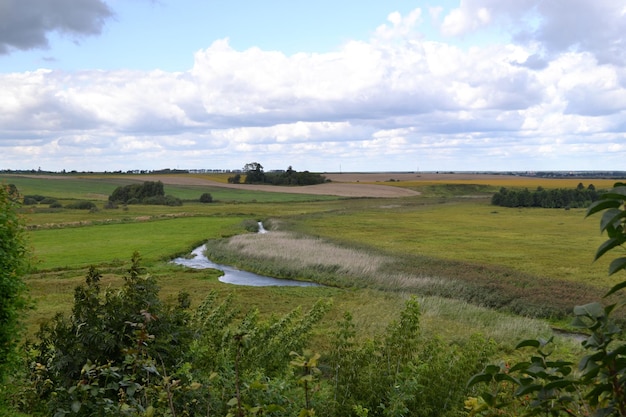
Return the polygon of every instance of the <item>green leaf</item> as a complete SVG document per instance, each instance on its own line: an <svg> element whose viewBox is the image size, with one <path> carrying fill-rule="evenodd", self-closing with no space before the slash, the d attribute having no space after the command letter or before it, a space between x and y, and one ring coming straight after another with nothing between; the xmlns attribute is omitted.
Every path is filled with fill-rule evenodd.
<svg viewBox="0 0 626 417"><path fill-rule="evenodd" d="M498 374L497 373L494 377L494 380L498 382L506 381L511 382L515 384L519 385L519 381L512 377L508 374L502 373Z"/></svg>
<svg viewBox="0 0 626 417"><path fill-rule="evenodd" d="M624 243L625 239L626 238L622 237L617 238L613 237L604 242L598 249L595 255L594 260L597 260L607 252L612 249L619 246Z"/></svg>
<svg viewBox="0 0 626 417"><path fill-rule="evenodd" d="M71 405L71 409L73 413L78 413L80 410L82 405L80 401L73 401Z"/></svg>
<svg viewBox="0 0 626 417"><path fill-rule="evenodd" d="M612 275L618 271L624 269L626 269L626 257L619 257L621 258L614 259L611 263L609 267L609 275Z"/></svg>
<svg viewBox="0 0 626 417"><path fill-rule="evenodd" d="M576 316L585 316L595 318L603 317L605 313L603 306L597 302L594 302L580 306L575 306L573 311Z"/></svg>
<svg viewBox="0 0 626 417"><path fill-rule="evenodd" d="M615 184L617 185L608 192L603 194L602 197L604 199L608 199L625 200L626 198L626 186L622 185L619 185Z"/></svg>
<svg viewBox="0 0 626 417"><path fill-rule="evenodd" d="M603 199L594 202L590 205L587 211L586 216L587 217L591 215L606 209L611 208L619 208L621 205L620 201Z"/></svg>
<svg viewBox="0 0 626 417"><path fill-rule="evenodd" d="M603 231L609 226L615 226L619 224L621 219L626 218L626 211L621 210L617 208L611 208L603 213L600 224L601 231Z"/></svg>
<svg viewBox="0 0 626 417"><path fill-rule="evenodd" d="M487 392L484 392L479 395L482 397L486 404L487 404L490 406L495 406L496 401L497 397Z"/></svg>
<svg viewBox="0 0 626 417"><path fill-rule="evenodd" d="M493 375L486 373L482 373L480 374L475 375L468 381L467 386L469 387L481 383L486 383L490 382L493 378Z"/></svg>
<svg viewBox="0 0 626 417"><path fill-rule="evenodd" d="M538 391L543 387L539 384L530 384L532 385L528 385L520 387L515 393L516 396L520 396L525 395L532 392Z"/></svg>
<svg viewBox="0 0 626 417"><path fill-rule="evenodd" d="M537 348L541 346L541 345L540 341L533 339L528 339L520 342L516 347L516 349L519 349L523 347L532 347Z"/></svg>

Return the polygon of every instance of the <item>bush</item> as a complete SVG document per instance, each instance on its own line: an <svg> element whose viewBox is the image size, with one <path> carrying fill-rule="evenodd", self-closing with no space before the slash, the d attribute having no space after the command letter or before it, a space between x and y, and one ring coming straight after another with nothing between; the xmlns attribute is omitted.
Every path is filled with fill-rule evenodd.
<svg viewBox="0 0 626 417"><path fill-rule="evenodd" d="M120 203L132 204L129 202L135 199L140 202L147 198L165 196L163 183L159 181L155 182L146 181L142 184L132 184L116 188L109 197L109 201Z"/></svg>
<svg viewBox="0 0 626 417"><path fill-rule="evenodd" d="M38 203L44 200L47 197L40 195L26 195L24 196L25 200L26 198L34 200Z"/></svg>
<svg viewBox="0 0 626 417"><path fill-rule="evenodd" d="M87 201L76 201L78 202L71 203L66 205L65 207L69 209L70 209L92 210L97 208L95 204L93 202Z"/></svg>
<svg viewBox="0 0 626 417"><path fill-rule="evenodd" d="M162 378L175 372L186 360L192 334L187 324L190 318L187 308L189 304L189 296L180 293L177 306L169 306L159 301L156 280L149 276L143 276L139 255L135 253L123 286L119 291L102 290L100 284L101 275L93 266L87 273L85 285L75 288L72 314L68 317L59 314L42 326L37 336L39 340L32 348L37 353L30 377L35 381L48 381L37 386L40 399L48 402L51 416L71 410L80 415L120 415L125 402L139 412L149 404L142 403L145 390L150 387L150 377L157 384L163 382ZM124 397L119 397L121 390Z"/></svg>
<svg viewBox="0 0 626 417"><path fill-rule="evenodd" d="M24 197L23 204L26 205L37 205L38 203L39 202L35 199L31 197Z"/></svg>
<svg viewBox="0 0 626 417"><path fill-rule="evenodd" d="M23 295L25 287L22 277L26 272L28 266L27 261L27 248L25 242L23 220L16 214L19 207L17 191L2 184L0 188L0 316L0 380L4 379L7 366L11 361L17 339L21 331L19 324L21 313L26 304Z"/></svg>
<svg viewBox="0 0 626 417"><path fill-rule="evenodd" d="M209 203L213 202L213 198L211 194L209 193L203 193L200 197L199 201L203 203Z"/></svg>

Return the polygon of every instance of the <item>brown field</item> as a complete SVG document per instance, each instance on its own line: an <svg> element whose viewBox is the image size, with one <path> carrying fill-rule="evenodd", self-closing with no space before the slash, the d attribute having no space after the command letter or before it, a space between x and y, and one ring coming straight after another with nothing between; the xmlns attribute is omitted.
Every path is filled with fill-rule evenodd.
<svg viewBox="0 0 626 417"><path fill-rule="evenodd" d="M323 184L297 187L289 187L255 184L230 184L225 181L226 174L187 174L165 175L138 175L134 177L139 181L160 181L167 185L188 185L222 187L247 190L300 194L327 195L346 197L363 197L386 198L415 196L421 194L415 187L446 183L451 184L471 184L490 185L496 187L524 187L535 190L539 185L545 188L574 188L581 182L586 186L593 183L596 188L605 189L611 188L616 181L612 179L554 178L527 177L511 175L464 173L392 173L323 173L331 182ZM49 178L59 179L65 177L52 174ZM45 174L32 177L45 178ZM123 178L128 179L134 176L124 175Z"/></svg>
<svg viewBox="0 0 626 417"><path fill-rule="evenodd" d="M206 185L239 189L272 192L321 195L330 195L346 197L401 197L419 195L420 193L416 191L408 189L379 184L348 182L337 182L328 175L324 175L334 181L328 183L315 185L296 187L288 187L254 184L232 184L220 182L212 180L210 175L205 176L193 175L195 176L179 175L141 175L142 181L160 181L167 185ZM374 176L367 182L376 182L377 174L366 174Z"/></svg>

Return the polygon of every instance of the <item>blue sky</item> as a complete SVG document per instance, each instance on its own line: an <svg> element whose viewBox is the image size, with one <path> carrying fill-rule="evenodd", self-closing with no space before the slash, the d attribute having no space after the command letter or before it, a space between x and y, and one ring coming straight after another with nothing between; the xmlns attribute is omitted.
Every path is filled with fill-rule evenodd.
<svg viewBox="0 0 626 417"><path fill-rule="evenodd" d="M626 7L613 0L518 0L511 2L491 0L407 1L365 2L356 0L305 2L289 1L93 0L0 0L0 169L112 170L179 168L237 169L255 160L268 169L284 169L291 164L296 170L331 171L495 170L623 170L626 151Z"/></svg>

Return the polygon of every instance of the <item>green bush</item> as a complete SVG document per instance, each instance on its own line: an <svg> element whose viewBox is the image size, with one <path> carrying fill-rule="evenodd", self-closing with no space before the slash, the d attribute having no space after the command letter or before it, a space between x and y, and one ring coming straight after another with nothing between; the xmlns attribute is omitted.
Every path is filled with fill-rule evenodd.
<svg viewBox="0 0 626 417"><path fill-rule="evenodd" d="M205 203L209 203L213 202L213 198L211 194L209 193L204 193L200 196L199 200L200 202Z"/></svg>
<svg viewBox="0 0 626 417"><path fill-rule="evenodd" d="M66 205L65 207L69 209L92 210L97 208L97 207L94 202L86 201L78 201Z"/></svg>
<svg viewBox="0 0 626 417"><path fill-rule="evenodd" d="M39 202L35 199L31 197L24 197L23 202L24 205L37 205L38 203Z"/></svg>
<svg viewBox="0 0 626 417"><path fill-rule="evenodd" d="M24 235L24 223L17 213L19 207L17 190L13 188L0 184L0 328L0 380L4 379L8 366L12 360L17 339L21 332L20 320L21 314L26 305L24 297L25 285L22 279L28 268L27 255L28 254Z"/></svg>

